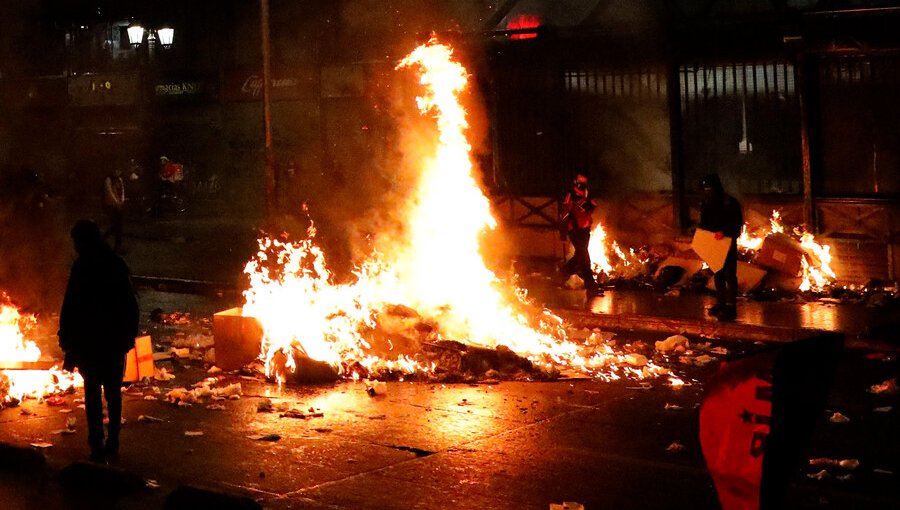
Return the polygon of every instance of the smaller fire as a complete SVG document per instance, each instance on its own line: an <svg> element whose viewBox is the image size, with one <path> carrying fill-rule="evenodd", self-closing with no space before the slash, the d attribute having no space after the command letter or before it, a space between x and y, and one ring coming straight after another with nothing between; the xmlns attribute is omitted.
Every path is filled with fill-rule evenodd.
<svg viewBox="0 0 900 510"><path fill-rule="evenodd" d="M805 253L801 260L802 270L801 276L802 280L798 290L805 292L810 291L821 292L834 283L837 277L830 265L832 260L831 249L830 245L817 243L814 235L801 227L796 227L791 230L791 237L797 241ZM738 247L745 251L758 251L767 237L776 234L785 234L786 230L781 217L781 212L773 209L768 230L764 228L753 234L749 233L747 223L743 227L741 235L738 239Z"/></svg>
<svg viewBox="0 0 900 510"><path fill-rule="evenodd" d="M635 270L639 270L644 261L640 257L633 248L629 248L627 254L614 240L610 242L606 231L602 224L598 222L593 229L588 249L591 259L593 273L598 274L603 274L609 277L618 276L629 277L634 276Z"/></svg>
<svg viewBox="0 0 900 510"><path fill-rule="evenodd" d="M63 372L55 366L48 370L0 370L0 407L17 403L26 398L41 398L72 387L80 387L83 383L80 375ZM26 340L25 336L36 324L36 318L29 314L21 314L17 307L12 304L6 294L0 294L0 362L38 362L42 353L34 341Z"/></svg>

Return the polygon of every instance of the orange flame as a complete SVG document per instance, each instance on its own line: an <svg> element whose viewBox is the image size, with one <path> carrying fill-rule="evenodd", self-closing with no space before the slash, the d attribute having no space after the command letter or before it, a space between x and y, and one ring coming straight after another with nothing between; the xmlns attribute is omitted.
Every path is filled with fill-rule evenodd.
<svg viewBox="0 0 900 510"><path fill-rule="evenodd" d="M311 226L306 239L295 243L262 238L258 255L245 268L251 283L245 294L244 314L259 319L265 334L261 356L268 375L283 379L272 364L276 355L287 357L286 369L296 369L295 352L343 369L355 362L367 368L382 367L407 373L432 371L435 366L425 366L413 358L415 352L383 359L373 347L372 333L392 305L403 304L434 328L427 335L427 341L450 339L488 348L505 346L539 365L559 365L610 380L625 375L641 377L667 372L651 363L636 368L627 365L623 356L608 345L581 346L569 341L562 319L529 303L524 291L500 280L485 264L479 250L482 233L497 226L488 200L475 179L468 140L466 113L458 99L468 83L466 69L454 60L451 48L432 39L402 59L396 69L414 69L425 92L416 99L421 114L435 119L438 134L433 153L422 161L417 182L407 203L398 205L408 222L405 235L357 266L355 283L336 284L327 269L325 254L315 243L315 228Z"/></svg>
<svg viewBox="0 0 900 510"><path fill-rule="evenodd" d="M20 401L26 398L40 398L71 387L78 387L82 385L81 377L76 374L64 373L55 366L49 370L0 370L0 405L11 402ZM34 341L26 340L25 336L36 324L36 317L28 314L23 315L9 300L6 294L0 294L0 361L13 362L32 362L40 360L41 351Z"/></svg>
<svg viewBox="0 0 900 510"><path fill-rule="evenodd" d="M798 240L805 253L801 260L802 272L799 290L804 292L809 291L822 292L838 278L830 265L832 260L831 249L830 245L817 243L814 235L797 226L791 231L794 238ZM785 227L781 219L781 212L773 209L769 224L769 230L763 229L753 234L749 233L747 223L743 227L741 235L738 239L738 245L742 250L759 251L766 237L773 234L785 233Z"/></svg>

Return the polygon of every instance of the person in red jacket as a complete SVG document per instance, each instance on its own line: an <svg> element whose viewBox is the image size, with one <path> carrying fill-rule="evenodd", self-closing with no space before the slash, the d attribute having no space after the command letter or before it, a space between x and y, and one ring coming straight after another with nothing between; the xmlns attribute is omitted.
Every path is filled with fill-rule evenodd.
<svg viewBox="0 0 900 510"><path fill-rule="evenodd" d="M602 295L602 291L594 278L590 256L588 249L593 219L592 214L596 206L588 187L588 178L582 174L578 174L574 179L572 187L566 194L563 200L561 210L562 226L574 248L574 254L562 268L562 276L566 279L576 273L583 281L588 295Z"/></svg>

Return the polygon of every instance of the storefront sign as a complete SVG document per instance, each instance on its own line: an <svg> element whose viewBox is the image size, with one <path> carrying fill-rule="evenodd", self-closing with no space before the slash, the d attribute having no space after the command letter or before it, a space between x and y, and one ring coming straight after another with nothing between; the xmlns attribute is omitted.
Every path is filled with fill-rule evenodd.
<svg viewBox="0 0 900 510"><path fill-rule="evenodd" d="M314 69L308 69L299 71L291 75L283 75L275 74L270 81L272 101L298 100L305 98L315 97L316 83L316 75ZM223 93L224 99L231 101L261 101L263 97L263 80L260 72L232 71L226 77Z"/></svg>
<svg viewBox="0 0 900 510"><path fill-rule="evenodd" d="M78 76L69 78L68 90L74 106L119 106L135 104L138 94L138 76L134 74L120 75L94 75Z"/></svg>

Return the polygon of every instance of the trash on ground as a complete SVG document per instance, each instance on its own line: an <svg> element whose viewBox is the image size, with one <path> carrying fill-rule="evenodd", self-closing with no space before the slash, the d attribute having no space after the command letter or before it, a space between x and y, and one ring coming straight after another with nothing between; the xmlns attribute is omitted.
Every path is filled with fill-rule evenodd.
<svg viewBox="0 0 900 510"><path fill-rule="evenodd" d="M168 381L176 378L174 374L169 373L165 367L159 367L155 369L154 379L158 381Z"/></svg>
<svg viewBox="0 0 900 510"><path fill-rule="evenodd" d="M386 382L382 381L366 381L366 391L370 396L383 395L387 394L387 387Z"/></svg>
<svg viewBox="0 0 900 510"><path fill-rule="evenodd" d="M819 471L820 472L807 474L807 477L811 479L822 480L826 479L830 476L827 470L823 469Z"/></svg>
<svg viewBox="0 0 900 510"><path fill-rule="evenodd" d="M688 338L682 335L673 335L662 341L655 342L655 347L658 352L685 352L690 347Z"/></svg>
<svg viewBox="0 0 900 510"><path fill-rule="evenodd" d="M207 370L207 373L212 374L217 374L222 372L222 369L216 366L213 366Z"/></svg>
<svg viewBox="0 0 900 510"><path fill-rule="evenodd" d="M893 406L885 406L883 407L878 407L873 409L874 412L882 413L886 413L891 411L893 408Z"/></svg>
<svg viewBox="0 0 900 510"><path fill-rule="evenodd" d="M46 399L45 400L46 404L52 406L61 406L66 404L65 398L57 396L53 396Z"/></svg>
<svg viewBox="0 0 900 510"><path fill-rule="evenodd" d="M30 443L30 446L36 448L40 449L44 449L52 447L53 445L52 443L44 442L33 442L35 443Z"/></svg>
<svg viewBox="0 0 900 510"><path fill-rule="evenodd" d="M830 417L829 421L833 423L846 423L850 421L850 420L851 419L839 412L834 412L832 416Z"/></svg>
<svg viewBox="0 0 900 510"><path fill-rule="evenodd" d="M676 404L670 404L666 403L664 407L664 410L671 411L679 411L685 409L681 406Z"/></svg>
<svg viewBox="0 0 900 510"><path fill-rule="evenodd" d="M269 412L273 411L273 404L271 400L272 399L264 398L257 403L257 412Z"/></svg>
<svg viewBox="0 0 900 510"><path fill-rule="evenodd" d="M147 479L146 481L145 479L145 486L150 489L156 489L160 487L160 484L155 480L151 479Z"/></svg>
<svg viewBox="0 0 900 510"><path fill-rule="evenodd" d="M220 404L211 404L206 406L206 409L211 410L224 410L226 409L224 405Z"/></svg>
<svg viewBox="0 0 900 510"><path fill-rule="evenodd" d="M549 506L549 510L585 510L584 505L576 502L564 502L559 504L551 503Z"/></svg>
<svg viewBox="0 0 900 510"><path fill-rule="evenodd" d="M161 418L156 417L148 415L139 415L137 422L153 422L153 423L165 421Z"/></svg>
<svg viewBox="0 0 900 510"><path fill-rule="evenodd" d="M897 379L889 379L879 384L872 385L868 391L874 394L895 394L898 390Z"/></svg>
<svg viewBox="0 0 900 510"><path fill-rule="evenodd" d="M184 434L185 436L192 437L203 436L205 432L201 431L185 431Z"/></svg>
<svg viewBox="0 0 900 510"><path fill-rule="evenodd" d="M272 442L280 440L281 436L277 434L258 434L254 435L249 435L245 437L253 440L266 441Z"/></svg>
<svg viewBox="0 0 900 510"><path fill-rule="evenodd" d="M826 458L814 458L809 460L809 464L812 466L825 466L838 467L851 470L859 467L860 463L858 459L841 459L843 460Z"/></svg>
<svg viewBox="0 0 900 510"><path fill-rule="evenodd" d="M840 481L844 482L849 481L853 479L853 475L848 473L849 474L838 475L836 478Z"/></svg>
<svg viewBox="0 0 900 510"><path fill-rule="evenodd" d="M643 366L647 364L649 360L646 356L639 354L634 353L630 353L625 356L625 362L633 366Z"/></svg>
<svg viewBox="0 0 900 510"><path fill-rule="evenodd" d="M686 446L676 441L677 442L672 442L666 449L667 452L674 453L678 453L683 452L686 450Z"/></svg>
<svg viewBox="0 0 900 510"><path fill-rule="evenodd" d="M895 473L892 471L880 468L873 468L873 473L883 474L892 475Z"/></svg>
<svg viewBox="0 0 900 510"><path fill-rule="evenodd" d="M148 396L144 396L143 400L148 401L154 401L158 400L157 397L156 397L152 395L146 395Z"/></svg>

